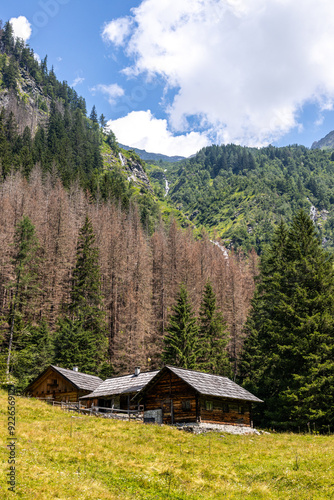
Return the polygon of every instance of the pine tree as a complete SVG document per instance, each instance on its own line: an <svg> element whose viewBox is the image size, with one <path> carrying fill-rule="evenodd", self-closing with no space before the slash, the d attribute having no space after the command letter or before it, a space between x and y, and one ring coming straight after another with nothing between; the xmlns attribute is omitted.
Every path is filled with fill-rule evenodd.
<svg viewBox="0 0 334 500"><path fill-rule="evenodd" d="M216 310L216 298L211 283L208 279L203 293L202 302L200 307L198 323L199 333L199 337L201 348L199 360L199 368L203 371L219 375L229 376L231 371L227 351L227 347L228 339L226 329L227 327L221 312Z"/></svg>
<svg viewBox="0 0 334 500"><path fill-rule="evenodd" d="M75 268L73 272L70 310L75 314L79 312L94 310L97 316L101 316L100 312L102 307L103 302L101 292L100 273L98 261L99 255L95 242L95 237L91 221L87 215L84 224L80 230L77 247L76 264ZM88 313L87 317L91 316Z"/></svg>
<svg viewBox="0 0 334 500"><path fill-rule="evenodd" d="M5 66L3 70L3 74L2 76L4 84L6 88L15 90L17 87L17 80L18 74L16 64L12 59L10 59L8 65Z"/></svg>
<svg viewBox="0 0 334 500"><path fill-rule="evenodd" d="M99 123L102 128L103 128L107 125L107 121L103 113L102 113L99 118Z"/></svg>
<svg viewBox="0 0 334 500"><path fill-rule="evenodd" d="M1 48L2 52L7 52L5 53L11 54L14 48L15 42L14 35L14 31L12 25L9 21L7 21L4 26L2 33L1 40Z"/></svg>
<svg viewBox="0 0 334 500"><path fill-rule="evenodd" d="M47 61L48 56L46 54L45 57L42 59L40 64L42 73L44 77L47 77L48 74Z"/></svg>
<svg viewBox="0 0 334 500"><path fill-rule="evenodd" d="M60 320L56 339L56 361L70 368L74 363L83 371L95 373L105 359L107 343L105 316L103 309L103 298L101 292L101 282L98 258L98 250L95 244L95 237L90 219L86 216L84 224L80 231L77 248L77 259L72 278L71 299L68 308L69 318Z"/></svg>
<svg viewBox="0 0 334 500"><path fill-rule="evenodd" d="M164 338L164 350L162 356L163 361L168 364L188 369L193 369L197 368L197 359L200 351L200 347L198 337L198 330L194 313L190 303L187 291L183 283L180 288L176 304L173 309L173 313L169 319L169 325L166 330L167 334Z"/></svg>
<svg viewBox="0 0 334 500"><path fill-rule="evenodd" d="M89 118L94 124L99 122L98 121L97 113L95 105L93 105Z"/></svg>
<svg viewBox="0 0 334 500"><path fill-rule="evenodd" d="M78 366L81 372L96 374L99 362L101 359L101 353L96 350L102 347L96 345L96 340L92 332L85 329L84 321L81 317L73 318L66 317L59 320L55 341L55 359L58 364L69 369L74 366Z"/></svg>
<svg viewBox="0 0 334 500"><path fill-rule="evenodd" d="M116 154L118 153L120 149L118 145L116 137L113 131L109 129L108 134L106 141Z"/></svg>
<svg viewBox="0 0 334 500"><path fill-rule="evenodd" d="M53 345L50 331L46 321L42 320L39 325L33 325L29 323L25 325L25 334L22 338L20 344L20 350L16 350L13 354L12 367L12 373L18 381L16 385L18 390L22 390L48 366L53 362Z"/></svg>
<svg viewBox="0 0 334 500"><path fill-rule="evenodd" d="M34 227L29 218L25 215L18 224L16 228L14 245L15 249L15 253L13 261L15 277L8 287L12 290L12 298L8 320L9 324L8 349L8 353L6 371L7 379L9 376L14 335L20 337L20 333L24 328L24 320L29 321L29 310L33 310L33 302L39 290L38 285L38 260L37 256L38 248L38 243ZM21 339L16 339L17 342Z"/></svg>
<svg viewBox="0 0 334 500"><path fill-rule="evenodd" d="M313 223L305 213L299 212L288 231L282 223L276 232L271 248L267 251L261 261L260 281L253 302L253 307L247 322L248 338L245 343L241 373L247 387L265 401L263 424L284 428L306 427L306 422L313 422L319 430L334 422L332 409L334 404L334 396L331 388L334 376L334 282L333 261L321 247Z"/></svg>

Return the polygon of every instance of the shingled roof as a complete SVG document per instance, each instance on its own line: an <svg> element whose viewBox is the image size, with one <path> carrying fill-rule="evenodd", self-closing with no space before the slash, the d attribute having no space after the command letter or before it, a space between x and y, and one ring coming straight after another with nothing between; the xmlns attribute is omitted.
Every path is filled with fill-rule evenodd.
<svg viewBox="0 0 334 500"><path fill-rule="evenodd" d="M41 373L37 378L33 380L25 390L25 392L29 391L30 387L36 383L39 379L43 377L46 372L50 369L52 369L57 372L73 385L74 385L77 390L81 390L92 391L98 387L103 381L102 379L97 376L91 375L60 367L53 365L51 365Z"/></svg>
<svg viewBox="0 0 334 500"><path fill-rule="evenodd" d="M134 399L138 400L142 394L146 392L148 388L153 386L153 385L167 369L179 377L201 395L222 397L232 399L254 402L264 402L228 378L220 376L169 366L166 366L160 371L158 376L151 380L149 384L144 387L134 398Z"/></svg>
<svg viewBox="0 0 334 500"><path fill-rule="evenodd" d="M51 367L74 385L77 389L82 390L94 390L104 381L100 377L83 373L68 369L62 368L51 364Z"/></svg>
<svg viewBox="0 0 334 500"><path fill-rule="evenodd" d="M153 377L159 373L158 371L153 371L149 372L144 372L137 375L133 374L118 377L110 378L106 380L98 387L91 393L80 398L81 399L85 399L98 398L108 396L124 394L133 393L140 391Z"/></svg>

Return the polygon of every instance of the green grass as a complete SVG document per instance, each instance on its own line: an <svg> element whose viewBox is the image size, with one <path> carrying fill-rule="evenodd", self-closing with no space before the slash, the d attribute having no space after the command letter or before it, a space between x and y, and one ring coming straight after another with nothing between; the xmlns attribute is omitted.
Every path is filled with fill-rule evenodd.
<svg viewBox="0 0 334 500"><path fill-rule="evenodd" d="M0 395L0 412L2 424L1 447L0 498L16 498L37 500L60 499L95 499L176 499L180 500L215 499L284 499L309 500L334 498L334 436L275 434L256 436L237 436L215 433L197 436L166 426L145 426L141 423L112 421L93 417L73 418L68 414L35 400L16 398L17 472L17 485L15 493L8 492L6 482L8 451L5 446L7 434L7 396L3 391Z"/></svg>

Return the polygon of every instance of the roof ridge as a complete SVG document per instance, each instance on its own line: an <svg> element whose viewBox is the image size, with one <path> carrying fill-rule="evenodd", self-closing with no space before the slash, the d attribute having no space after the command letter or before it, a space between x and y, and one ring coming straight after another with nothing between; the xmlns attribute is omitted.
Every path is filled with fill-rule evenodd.
<svg viewBox="0 0 334 500"><path fill-rule="evenodd" d="M259 398L243 387L227 377L212 374L198 371L175 367L169 366L171 365L166 365L165 367L181 378L191 387L201 394L211 395L213 396L215 395L219 396L219 392L225 392L225 394L221 394L221 396L230 398L235 399L245 399L246 395L248 400L252 401L263 402ZM203 376L207 376L211 378L215 378L218 380L214 383L218 383L224 380L225 388L221 390L216 391L216 395L210 387L201 386L200 377L203 381ZM199 376L199 380L192 380L192 376L196 376L194 375ZM228 387L237 392L235 394L231 393L228 389ZM209 379L206 379L206 383L209 383ZM184 375L178 371L184 372ZM251 399L248 399L250 395Z"/></svg>
<svg viewBox="0 0 334 500"><path fill-rule="evenodd" d="M132 373L125 375L119 375L114 377L110 377L104 380L105 383L108 380L121 379L119 378L134 376L132 377L136 377L136 378L141 375L146 374L157 372L160 370L158 368L157 370L153 370L145 372L140 372L139 375L134 375L136 374Z"/></svg>
<svg viewBox="0 0 334 500"><path fill-rule="evenodd" d="M192 369L183 368L181 367L177 367L170 365L165 365L167 368L181 370L199 374L204 375L212 376L216 377L223 378L230 380L232 382L233 382L230 378L226 376L213 374ZM236 383L235 381L234 383Z"/></svg>
<svg viewBox="0 0 334 500"><path fill-rule="evenodd" d="M56 365L50 365L51 367L56 369L57 370L64 370L71 373L71 374L75 374L84 376L97 378L101 380L103 380L97 375L93 375L82 372L76 371L66 368L61 367Z"/></svg>

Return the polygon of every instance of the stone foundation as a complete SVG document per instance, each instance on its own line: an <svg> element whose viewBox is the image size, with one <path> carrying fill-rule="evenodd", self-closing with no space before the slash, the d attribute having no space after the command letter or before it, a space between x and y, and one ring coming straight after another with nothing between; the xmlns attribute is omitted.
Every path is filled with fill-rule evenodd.
<svg viewBox="0 0 334 500"><path fill-rule="evenodd" d="M200 434L208 432L220 432L232 434L237 435L260 435L261 433L252 427L240 425L216 424L206 423L194 423L176 424L176 427L182 430L196 434Z"/></svg>

